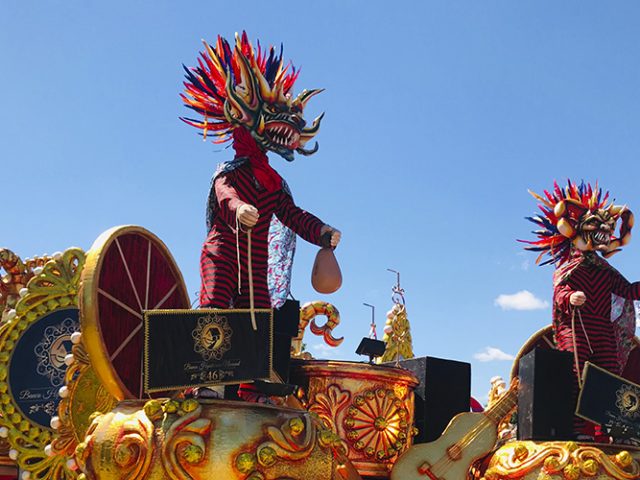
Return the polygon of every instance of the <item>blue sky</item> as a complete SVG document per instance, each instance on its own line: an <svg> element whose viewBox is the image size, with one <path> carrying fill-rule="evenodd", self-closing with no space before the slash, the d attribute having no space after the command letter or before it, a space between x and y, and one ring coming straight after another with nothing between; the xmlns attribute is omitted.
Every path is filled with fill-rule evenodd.
<svg viewBox="0 0 640 480"><path fill-rule="evenodd" d="M184 274L190 293L199 289L198 258L204 232L204 203L214 165L231 157L231 151L199 140L195 130L177 121L186 111L177 96L182 87L182 64L194 65L201 40L245 30L264 44L285 44L285 56L303 69L295 89L323 87L327 90L308 105L307 119L325 110L318 154L289 163L273 155L271 164L288 180L297 203L343 231L343 242L336 252L345 277L341 291L324 297L311 290L310 273L316 248L300 241L294 272L293 294L302 301L322 299L335 303L343 315L338 333L347 337L340 349L326 354L319 338L309 335L306 341L314 355L350 359L361 337L368 333L369 311L362 302L376 304L378 329L381 333L394 279L387 267L401 271L416 353L472 362L473 393L484 398L492 375L509 375L510 360L479 361L489 347L512 356L532 333L550 322L551 268L533 266L534 256L523 252L515 238L531 238L525 217L536 210L527 188L539 191L569 177L600 182L621 203L640 209L638 185L640 142L640 64L638 58L640 7L636 2L395 1L260 2L70 1L5 1L0 4L0 92L0 173L3 201L0 243L25 257L77 246L87 249L103 230L118 224L140 224L166 241ZM633 242L611 262L631 280L640 279L640 244ZM522 292L516 305L539 309L504 310L496 299Z"/></svg>

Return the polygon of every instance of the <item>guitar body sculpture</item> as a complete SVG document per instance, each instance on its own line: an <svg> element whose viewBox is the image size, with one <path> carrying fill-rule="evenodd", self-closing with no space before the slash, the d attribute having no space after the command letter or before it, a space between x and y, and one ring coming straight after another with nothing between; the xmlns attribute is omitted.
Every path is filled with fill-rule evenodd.
<svg viewBox="0 0 640 480"><path fill-rule="evenodd" d="M480 458L493 450L497 439L497 427L500 421L514 406L516 399L518 382L515 378L509 391L504 394L499 400L486 411L482 413L460 413L453 418L439 439L429 443L415 445L409 449L398 459L391 473L391 480L465 480L473 463Z"/></svg>
<svg viewBox="0 0 640 480"><path fill-rule="evenodd" d="M497 437L495 425L482 413L460 413L453 418L439 439L429 443L415 445L408 450L398 459L391 473L391 480L429 479L434 480L463 480L467 477L470 467L474 461L490 452L494 447ZM483 430L465 445L464 438L472 434L473 430L478 427ZM491 425L482 426L486 423Z"/></svg>

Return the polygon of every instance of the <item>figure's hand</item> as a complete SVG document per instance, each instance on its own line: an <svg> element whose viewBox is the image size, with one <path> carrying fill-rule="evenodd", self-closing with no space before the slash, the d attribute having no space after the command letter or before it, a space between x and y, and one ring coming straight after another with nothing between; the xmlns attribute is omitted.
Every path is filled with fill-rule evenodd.
<svg viewBox="0 0 640 480"><path fill-rule="evenodd" d="M249 228L254 227L258 221L259 217L258 210L253 206L248 204L244 204L237 208L237 213L238 219L242 224Z"/></svg>
<svg viewBox="0 0 640 480"><path fill-rule="evenodd" d="M341 239L341 232L338 230L328 225L324 225L321 230L320 235L321 233L321 236L327 233L331 233L330 241L330 245L333 249L334 248L338 245Z"/></svg>
<svg viewBox="0 0 640 480"><path fill-rule="evenodd" d="M581 306L586 302L587 298L583 291L577 291L570 295L569 300L571 305L576 306Z"/></svg>

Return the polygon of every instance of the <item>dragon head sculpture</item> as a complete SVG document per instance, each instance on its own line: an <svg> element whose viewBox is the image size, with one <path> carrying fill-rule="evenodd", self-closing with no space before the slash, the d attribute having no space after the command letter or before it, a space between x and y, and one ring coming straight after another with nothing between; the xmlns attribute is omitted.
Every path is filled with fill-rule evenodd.
<svg viewBox="0 0 640 480"><path fill-rule="evenodd" d="M291 91L299 73L290 63L285 66L281 47L279 55L272 46L266 51L261 48L259 42L256 49L251 45L245 32L240 36L236 34L236 42L233 50L225 39L219 35L215 48L204 42L205 50L201 52L197 67L190 68L184 67L186 73L185 92L180 95L186 106L201 115L202 119L181 118L184 122L201 130L204 138L210 133L216 137L213 143L224 143L230 139L232 131L237 128L246 128L261 149L275 152L290 162L294 160L294 152L309 156L318 150L318 142L310 149L305 149L305 145L318 133L323 114L316 118L308 128L302 114L310 98L323 91L321 89L305 90L293 99Z"/></svg>
<svg viewBox="0 0 640 480"><path fill-rule="evenodd" d="M595 188L582 182L578 186L569 180L567 186L562 190L555 181L553 192L544 191L544 197L533 192L528 192L540 202L539 208L542 213L527 219L542 228L533 232L539 239L535 241L521 241L530 245L526 250L541 252L535 263L540 263L545 254L550 257L542 265L553 263L560 264L568 260L573 250L600 252L606 258L616 253L630 241L634 218L632 212L625 207L608 203L609 196L608 192L604 194L596 184ZM621 220L618 237L614 234L618 220Z"/></svg>

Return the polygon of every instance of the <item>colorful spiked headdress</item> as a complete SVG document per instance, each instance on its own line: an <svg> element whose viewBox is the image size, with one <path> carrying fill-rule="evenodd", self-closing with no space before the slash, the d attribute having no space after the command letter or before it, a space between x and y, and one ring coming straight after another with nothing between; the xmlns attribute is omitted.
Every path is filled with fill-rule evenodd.
<svg viewBox="0 0 640 480"><path fill-rule="evenodd" d="M308 155L317 152L317 142L313 149L305 150L303 146L318 133L322 115L315 119L311 127L305 128L306 123L303 118L303 111L309 99L323 90L304 90L294 99L290 93L299 73L290 63L285 65L281 46L279 55L273 47L263 51L259 43L254 49L244 31L241 36L236 35L236 42L233 50L225 39L219 36L214 47L204 42L205 50L201 52L197 67L190 68L184 67L186 73L185 92L180 95L186 106L201 115L202 119L181 118L184 122L201 130L205 140L208 135L215 136L214 143L223 143L230 140L232 131L240 127L247 128L260 147L277 153L292 161L294 152Z"/></svg>
<svg viewBox="0 0 640 480"><path fill-rule="evenodd" d="M603 193L596 183L595 187L582 182L578 186L569 180L566 188L560 188L556 181L552 192L545 190L543 196L530 191L528 192L540 202L539 208L542 213L526 218L541 228L532 232L539 238L535 241L521 241L530 245L525 250L540 252L536 263L543 265L554 263L560 265L569 259L573 250L588 251L598 251L606 258L617 252L630 241L633 215L625 206L619 206L608 202L609 192ZM614 236L616 223L621 218L619 237ZM546 254L549 258L541 262Z"/></svg>

